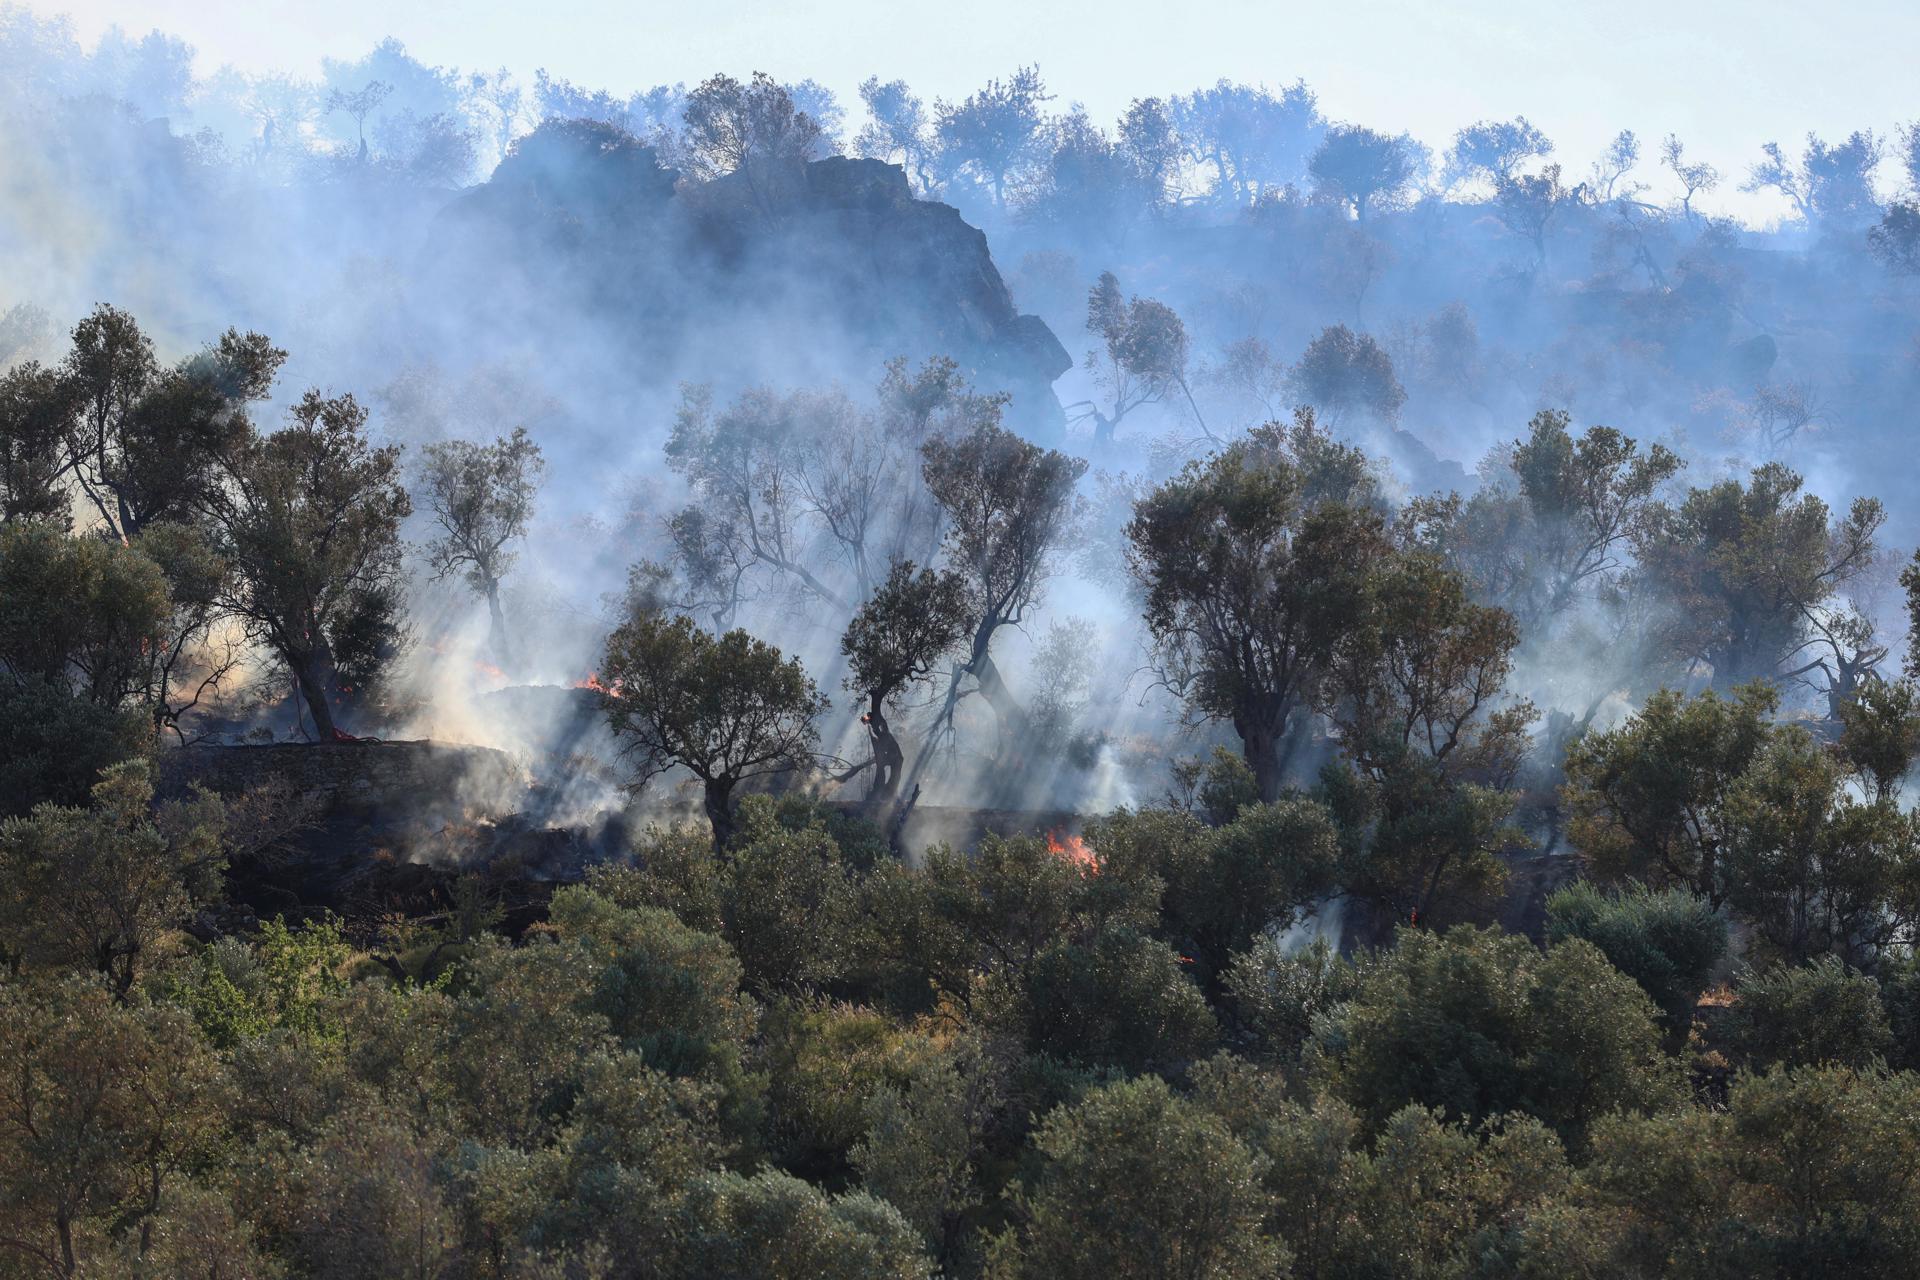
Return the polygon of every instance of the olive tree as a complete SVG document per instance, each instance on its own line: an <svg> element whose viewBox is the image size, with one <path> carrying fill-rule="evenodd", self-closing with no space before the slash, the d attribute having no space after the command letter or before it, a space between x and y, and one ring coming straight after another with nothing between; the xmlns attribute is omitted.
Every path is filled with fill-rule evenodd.
<svg viewBox="0 0 1920 1280"><path fill-rule="evenodd" d="M609 635L600 672L611 730L629 746L642 781L679 765L699 779L716 845L725 846L733 833L733 794L740 784L793 771L807 759L818 740L816 719L828 706L798 660L783 658L778 649L738 629L716 637L684 617L638 611Z"/></svg>

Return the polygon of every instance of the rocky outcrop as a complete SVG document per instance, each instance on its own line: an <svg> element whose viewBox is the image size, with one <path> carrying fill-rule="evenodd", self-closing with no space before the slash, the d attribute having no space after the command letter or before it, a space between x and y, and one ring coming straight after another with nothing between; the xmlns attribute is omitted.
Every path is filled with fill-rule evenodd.
<svg viewBox="0 0 1920 1280"><path fill-rule="evenodd" d="M837 379L856 385L877 380L884 359L953 357L982 390L1010 392L1009 416L1016 426L1048 432L1061 418L1050 383L1072 366L1070 357L1042 320L1017 312L983 235L948 205L914 199L901 168L877 161L834 157L795 167L775 181L732 175L701 184L677 179L651 148L606 127L577 121L549 124L521 142L488 182L461 196L441 217L427 251L428 288L420 296L462 310L477 332L525 332L523 326L573 339L564 346L610 357L629 375L643 379L695 378L724 386Z"/></svg>

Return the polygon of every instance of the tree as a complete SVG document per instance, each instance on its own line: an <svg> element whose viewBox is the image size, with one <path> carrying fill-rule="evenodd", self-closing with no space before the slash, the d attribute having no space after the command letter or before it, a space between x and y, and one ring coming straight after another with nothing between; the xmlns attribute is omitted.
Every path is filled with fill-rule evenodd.
<svg viewBox="0 0 1920 1280"><path fill-rule="evenodd" d="M1869 131L1855 131L1839 144L1829 144L1809 132L1805 149L1798 163L1788 159L1777 141L1763 145L1764 160L1752 166L1743 191L1776 190L1790 202L1797 215L1818 229L1855 227L1872 219L1880 209L1872 187L1873 173L1885 155L1885 140Z"/></svg>
<svg viewBox="0 0 1920 1280"><path fill-rule="evenodd" d="M325 104L327 112L343 111L354 120L357 139L356 160L363 165L369 161L369 152L366 137L366 119L381 106L393 92L393 84L379 80L371 80L362 88L350 91L335 88L328 93Z"/></svg>
<svg viewBox="0 0 1920 1280"><path fill-rule="evenodd" d="M1307 166L1318 190L1352 210L1356 221L1365 222L1370 209L1393 206L1419 179L1426 163L1421 147L1408 136L1389 137L1362 126L1341 124L1330 127Z"/></svg>
<svg viewBox="0 0 1920 1280"><path fill-rule="evenodd" d="M1276 928L1285 928L1298 914L1332 890L1341 850L1332 818L1323 806L1304 796L1289 794L1274 803L1249 803L1222 825L1208 829L1189 816L1158 810L1119 813L1090 823L1085 839L1101 859L1104 873L1113 875L1122 859L1160 881L1161 933L1192 962L1196 977L1210 990L1217 990L1231 959Z"/></svg>
<svg viewBox="0 0 1920 1280"><path fill-rule="evenodd" d="M754 388L717 411L706 388L691 388L684 396L666 447L669 465L685 477L698 500L669 522L678 561L697 598L688 605L711 611L716 626L726 626L760 581L770 578L844 614L851 613L901 561L927 562L939 547L944 518L922 478L920 451L926 441L998 422L1004 398L973 393L951 360L931 359L913 372L898 358L890 362L870 408L837 391L780 393Z"/></svg>
<svg viewBox="0 0 1920 1280"><path fill-rule="evenodd" d="M1870 803L1896 800L1900 786L1920 752L1920 688L1910 679L1895 680L1877 679L1864 680L1837 708L1841 731L1837 752L1863 788Z"/></svg>
<svg viewBox="0 0 1920 1280"><path fill-rule="evenodd" d="M911 1067L903 1087L884 1087L875 1091L865 1104L866 1134L850 1155L866 1189L899 1209L933 1247L938 1258L951 1260L961 1245L965 1215L982 1202L974 1163L986 1153L987 1128L1000 1101L1001 1087L997 1074L978 1045L963 1043L960 1048Z"/></svg>
<svg viewBox="0 0 1920 1280"><path fill-rule="evenodd" d="M1497 193L1517 179L1519 168L1532 159L1547 157L1553 153L1554 144L1522 115L1510 121L1481 121L1458 131L1445 159L1445 176L1450 185L1483 180Z"/></svg>
<svg viewBox="0 0 1920 1280"><path fill-rule="evenodd" d="M1571 841L1602 879L1685 887L1717 909L1729 890L1722 861L1727 839L1726 806L1733 787L1752 765L1771 736L1769 719L1779 700L1772 688L1758 682L1738 688L1729 700L1709 690L1691 699L1665 689L1652 696L1635 716L1613 730L1585 735L1570 746L1566 764Z"/></svg>
<svg viewBox="0 0 1920 1280"><path fill-rule="evenodd" d="M1263 86L1236 85L1223 80L1210 87L1171 99L1170 116L1189 160L1212 169L1212 197L1247 207L1273 191L1299 179L1328 125L1319 113L1316 96L1302 81L1282 88L1277 94Z"/></svg>
<svg viewBox="0 0 1920 1280"><path fill-rule="evenodd" d="M67 392L57 372L30 360L0 373L0 524L39 519L65 528L70 522L70 499L62 485L68 417Z"/></svg>
<svg viewBox="0 0 1920 1280"><path fill-rule="evenodd" d="M1546 166L1540 174L1522 174L1500 179L1496 189L1495 204L1498 215L1511 232L1526 238L1534 249L1536 268L1544 268L1547 257L1547 231L1555 216L1574 196L1560 182L1561 170L1558 164Z"/></svg>
<svg viewBox="0 0 1920 1280"><path fill-rule="evenodd" d="M1081 512L1075 489L1087 463L1030 443L993 422L983 422L961 437L931 437L922 447L923 477L949 523L944 545L950 566L965 582L969 628L964 659L955 667L938 717L913 771L914 782L950 727L967 676L992 708L1001 728L1000 754L1015 749L1024 728L1023 709L1004 684L990 650L1001 628L1019 625L1039 601L1059 544Z"/></svg>
<svg viewBox="0 0 1920 1280"><path fill-rule="evenodd" d="M1163 1080L1150 1076L1101 1087L1077 1104L1050 1112L1033 1139L1042 1167L1016 1194L1022 1220L1017 1241L1011 1248L1014 1274L1065 1280L1262 1277L1278 1273L1286 1261L1285 1248L1261 1230L1267 1200L1259 1184L1267 1163L1234 1137L1220 1120L1174 1095Z"/></svg>
<svg viewBox="0 0 1920 1280"><path fill-rule="evenodd" d="M1729 945L1726 921L1702 898L1678 887L1658 891L1633 882L1613 893L1583 879L1551 895L1547 901L1547 938L1551 944L1578 937L1596 945L1614 967L1634 979L1666 1014L1671 1033L1683 1036L1692 1023L1694 1007Z"/></svg>
<svg viewBox="0 0 1920 1280"><path fill-rule="evenodd" d="M996 210L1005 211L1009 184L1019 178L1036 152L1043 125L1041 105L1050 100L1036 66L1017 69L1006 81L992 80L958 104L942 100L935 103L934 133L942 165L950 173L964 173L990 186Z"/></svg>
<svg viewBox="0 0 1920 1280"><path fill-rule="evenodd" d="M699 779L716 846L725 847L733 833L732 796L740 783L790 772L804 763L817 741L816 719L828 706L797 659L783 659L779 650L737 629L716 637L683 617L635 612L609 636L601 668L610 727L636 757L642 782L678 764Z"/></svg>
<svg viewBox="0 0 1920 1280"><path fill-rule="evenodd" d="M367 412L349 395L326 397L311 389L292 407L290 426L238 448L227 467L226 482L210 495L217 551L233 566L234 576L220 603L291 672L322 741L344 737L334 708L363 689L393 654L403 638L397 616L403 576L399 527L413 508L400 482L399 448L373 445L366 432Z"/></svg>
<svg viewBox="0 0 1920 1280"><path fill-rule="evenodd" d="M1920 204L1902 200L1889 205L1878 223L1869 229L1867 235L1869 249L1888 271L1899 276L1920 275Z"/></svg>
<svg viewBox="0 0 1920 1280"><path fill-rule="evenodd" d="M103 304L74 328L57 395L69 415L64 467L110 536L129 541L155 522L189 522L201 513L223 467L253 434L245 406L266 396L287 355L259 334L229 330L215 345L169 369L159 367L150 341L130 314Z"/></svg>
<svg viewBox="0 0 1920 1280"><path fill-rule="evenodd" d="M1408 509L1413 521L1427 524L1419 539L1439 550L1470 579L1478 596L1515 614L1528 638L1542 637L1553 623L1582 600L1617 590L1628 568L1627 549L1652 512L1659 488L1684 466L1681 457L1660 443L1642 451L1637 441L1610 427L1594 426L1575 437L1565 410L1540 410L1529 423L1528 435L1499 455L1496 473L1466 502L1417 500Z"/></svg>
<svg viewBox="0 0 1920 1280"><path fill-rule="evenodd" d="M1089 293L1086 328L1102 342L1104 352L1089 351L1085 366L1110 398L1106 410L1084 401L1085 415L1094 418L1096 445L1107 446L1121 421L1136 408L1159 402L1175 389L1181 391L1201 428L1212 439L1194 401L1187 381L1188 339L1184 325L1172 309L1154 299L1134 298L1123 303L1118 282L1112 272L1104 272Z"/></svg>
<svg viewBox="0 0 1920 1280"><path fill-rule="evenodd" d="M937 182L934 171L936 159L925 106L902 79L883 83L876 77L870 77L859 86L859 92L870 118L854 139L855 149L863 156L899 163L913 179L918 193L924 197L932 194Z"/></svg>
<svg viewBox="0 0 1920 1280"><path fill-rule="evenodd" d="M682 1274L755 1276L778 1280L931 1280L933 1269L916 1232L894 1207L861 1191L832 1196L789 1174L769 1170L750 1177L732 1173L711 1175L695 1186L682 1227L673 1234L684 1265Z"/></svg>
<svg viewBox="0 0 1920 1280"><path fill-rule="evenodd" d="M1878 984L1870 977L1852 970L1838 957L1828 956L1802 965L1781 965L1747 977L1739 986L1738 998L1723 1028L1734 1061L1754 1071L1781 1067L1836 1066L1865 1071L1885 1056L1893 1043Z"/></svg>
<svg viewBox="0 0 1920 1280"><path fill-rule="evenodd" d="M1906 936L1919 919L1913 890L1920 885L1920 837L1911 818L1890 801L1862 804L1854 798L1843 762L1801 726L1779 726L1729 794L1723 822L1728 834L1724 856L1728 903L1754 925L1756 953L1773 953L1794 962L1830 952L1856 963L1869 963Z"/></svg>
<svg viewBox="0 0 1920 1280"><path fill-rule="evenodd" d="M1328 424L1337 423L1349 410L1357 410L1387 422L1395 420L1407 394L1396 378L1391 357L1371 335L1354 332L1343 324L1324 329L1308 346L1287 379L1305 404L1325 414Z"/></svg>
<svg viewBox="0 0 1920 1280"><path fill-rule="evenodd" d="M887 716L906 692L932 675L940 661L952 653L966 635L969 614L966 584L957 573L915 568L911 562L896 564L885 582L854 615L841 639L841 651L850 666L845 687L868 702L860 718L871 744L873 776L867 802L876 812L890 805L897 795L905 756Z"/></svg>
<svg viewBox="0 0 1920 1280"><path fill-rule="evenodd" d="M1019 974L1019 986L1004 1011L994 1010L1034 1050L1092 1070L1111 1065L1129 1072L1164 1071L1208 1052L1219 1039L1216 1021L1179 955L1171 947L1126 925L1108 924L1084 939L1063 938L1037 953Z"/></svg>
<svg viewBox="0 0 1920 1280"><path fill-rule="evenodd" d="M144 710L155 693L148 684L152 651L163 642L170 604L167 582L158 565L135 548L93 537L69 535L49 523L0 525L0 671L17 684L37 680L105 708L139 707Z"/></svg>
<svg viewBox="0 0 1920 1280"><path fill-rule="evenodd" d="M1340 636L1356 619L1357 597L1369 563L1386 546L1383 525L1368 509L1376 500L1374 482L1359 451L1335 443L1303 412L1290 428L1267 423L1207 461L1197 461L1139 501L1127 530L1129 571L1146 594L1145 621L1154 641L1159 676L1199 717L1232 722L1264 800L1279 798L1295 740L1291 726L1319 680Z"/></svg>
<svg viewBox="0 0 1920 1280"><path fill-rule="evenodd" d="M1745 681L1802 675L1820 664L1801 655L1814 642L1812 620L1821 617L1839 591L1875 563L1885 511L1877 500L1859 497L1839 516L1816 496L1802 492L1802 477L1778 462L1757 467L1747 485L1732 479L1689 491L1681 503L1653 507L1637 533L1634 549L1649 588L1675 611L1676 622L1669 639L1682 657L1710 665L1715 687L1725 690Z"/></svg>
<svg viewBox="0 0 1920 1280"><path fill-rule="evenodd" d="M1633 201L1644 189L1644 184L1635 182L1622 186L1625 176L1636 167L1641 157L1640 141L1632 130L1622 130L1612 141L1599 159L1592 165L1590 180L1585 186L1587 201L1610 205L1617 200Z"/></svg>
<svg viewBox="0 0 1920 1280"><path fill-rule="evenodd" d="M525 536L545 462L539 448L522 427L486 446L458 440L431 444L424 447L423 483L427 504L442 534L426 547L427 556L438 580L458 570L475 593L486 597L489 613L489 644L500 662L512 661L499 599L500 583L516 559L507 544Z"/></svg>
<svg viewBox="0 0 1920 1280"><path fill-rule="evenodd" d="M52 984L5 983L0 989L0 1178L9 1190L0 1204L0 1254L21 1268L13 1273L68 1277L106 1273L117 1245L125 1245L137 1268L155 1248L156 1219L193 1168L212 1161L220 1145L223 1115L230 1105L222 1063L201 1043L185 1013L162 1005L127 1007L114 1004L99 984L76 978Z"/></svg>
<svg viewBox="0 0 1920 1280"><path fill-rule="evenodd" d="M1338 1016L1321 1050L1330 1085L1376 1127L1409 1103L1438 1108L1452 1120L1478 1121L1510 1111L1523 1111L1547 1123L1578 1150L1592 1123L1613 1110L1652 1111L1680 1100L1678 1072L1661 1051L1656 1007L1635 982L1611 967L1598 949L1580 939L1559 943L1542 955L1529 940L1499 931L1460 926L1442 935L1402 928L1393 949L1362 975L1359 991Z"/></svg>
<svg viewBox="0 0 1920 1280"><path fill-rule="evenodd" d="M13 967L93 969L117 1000L127 1002L161 938L181 923L192 907L218 898L225 864L223 844L224 809L218 799L205 794L152 811L152 786L142 761L132 761L110 767L92 790L90 807L79 809L42 804L28 816L0 821L0 867L8 887L0 903L0 946Z"/></svg>
<svg viewBox="0 0 1920 1280"><path fill-rule="evenodd" d="M825 141L821 122L797 106L790 90L760 71L746 85L724 74L711 77L688 95L684 112L686 157L693 175L704 180L738 174L762 216L774 218L780 199L791 187L805 163L817 157Z"/></svg>
<svg viewBox="0 0 1920 1280"><path fill-rule="evenodd" d="M1709 193L1718 186L1721 176L1716 168L1705 162L1687 162L1684 157L1684 146L1676 135L1668 134L1662 146L1662 161L1674 174L1683 187L1682 209L1690 222L1697 218L1691 202L1697 194Z"/></svg>

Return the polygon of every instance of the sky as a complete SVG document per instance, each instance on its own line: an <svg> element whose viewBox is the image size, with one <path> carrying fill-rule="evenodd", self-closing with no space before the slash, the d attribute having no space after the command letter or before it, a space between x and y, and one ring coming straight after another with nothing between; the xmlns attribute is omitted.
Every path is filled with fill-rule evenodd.
<svg viewBox="0 0 1920 1280"><path fill-rule="evenodd" d="M857 116L856 85L869 75L906 79L924 98L956 98L1023 63L1037 63L1060 102L1081 101L1096 119L1116 119L1131 97L1182 92L1221 78L1278 85L1305 77L1330 117L1414 134L1440 151L1460 125L1523 113L1558 143L1557 159L1579 176L1620 128L1639 134L1650 179L1657 140L1670 132L1737 181L1769 139L1797 148L1807 130L1832 138L1863 127L1886 133L1920 114L1911 61L1920 43L1920 4L1914 1L1622 0L1544 5L1535 0L1355 0L1339 5L1284 0L1109 0L1101 5L998 0L936 5L904 0L722 0L672 6L647 0L469 0L337 0L303 4L248 0L28 0L28 10L69 14L86 43L114 24L136 34L158 27L195 45L202 74L229 63L246 70L316 71L322 56L356 57L390 34L424 62L468 68L506 66L526 77L538 66L578 83L624 92L649 85L764 70L785 81L811 77L834 89ZM1740 196L1729 181L1720 205L1750 218L1772 208L1765 198Z"/></svg>

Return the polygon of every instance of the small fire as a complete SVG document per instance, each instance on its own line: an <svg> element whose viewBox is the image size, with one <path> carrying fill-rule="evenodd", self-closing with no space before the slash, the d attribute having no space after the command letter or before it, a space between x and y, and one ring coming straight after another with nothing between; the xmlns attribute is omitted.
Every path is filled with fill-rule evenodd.
<svg viewBox="0 0 1920 1280"><path fill-rule="evenodd" d="M501 668L494 664L481 659L474 659L473 668L477 676L482 680L492 682L497 686L504 687L509 681L507 674Z"/></svg>
<svg viewBox="0 0 1920 1280"><path fill-rule="evenodd" d="M578 689L586 689L602 693L610 692L607 686L601 682L596 672L590 671L583 679L573 682L572 687Z"/></svg>
<svg viewBox="0 0 1920 1280"><path fill-rule="evenodd" d="M1077 834L1063 836L1059 831L1052 831L1047 836L1047 846L1050 853L1067 861L1088 874L1098 874L1100 867L1098 856L1085 842L1084 838Z"/></svg>

